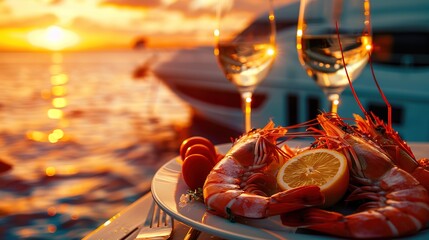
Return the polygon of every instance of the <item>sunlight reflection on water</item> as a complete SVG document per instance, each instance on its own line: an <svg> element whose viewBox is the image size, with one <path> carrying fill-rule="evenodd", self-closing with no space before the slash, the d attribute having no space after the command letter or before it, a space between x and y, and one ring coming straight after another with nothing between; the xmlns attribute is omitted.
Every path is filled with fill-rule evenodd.
<svg viewBox="0 0 429 240"><path fill-rule="evenodd" d="M170 92L152 74L134 80L132 74L136 67L153 56L155 52L124 52L52 53L0 53L0 159L13 165L13 169L0 175L0 239L26 238L39 239L79 239L141 196L149 190L151 177L159 166L177 154L177 148L185 136L190 123L190 109ZM160 53L162 57L168 57L168 53Z"/></svg>

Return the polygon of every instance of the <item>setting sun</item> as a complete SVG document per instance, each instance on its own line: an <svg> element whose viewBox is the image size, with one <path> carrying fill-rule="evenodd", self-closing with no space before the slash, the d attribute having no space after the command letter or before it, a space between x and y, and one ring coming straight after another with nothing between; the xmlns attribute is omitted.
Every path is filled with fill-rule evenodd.
<svg viewBox="0 0 429 240"><path fill-rule="evenodd" d="M45 29L40 29L32 31L27 35L28 41L33 45L38 47L42 47L47 49L55 51L62 50L68 47L70 47L78 43L80 40L79 36L75 33L69 30L62 28L58 26L51 26Z"/></svg>

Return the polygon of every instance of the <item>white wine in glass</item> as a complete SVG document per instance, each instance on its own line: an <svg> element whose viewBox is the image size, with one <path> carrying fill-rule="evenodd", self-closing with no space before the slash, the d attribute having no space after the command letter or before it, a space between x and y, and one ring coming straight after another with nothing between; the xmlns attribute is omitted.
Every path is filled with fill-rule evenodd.
<svg viewBox="0 0 429 240"><path fill-rule="evenodd" d="M331 104L330 112L337 112L340 96L349 83L348 77L352 82L357 78L367 63L369 58L372 42L370 23L369 0L302 0L301 2L297 33L297 47L299 58L307 73L323 90Z"/></svg>
<svg viewBox="0 0 429 240"><path fill-rule="evenodd" d="M242 99L242 107L244 118L244 129L247 133L251 128L251 104L253 92L260 82L268 75L275 58L275 22L273 9L271 0L265 0L261 1L253 8L257 15L264 13L258 20L257 28L245 30L242 35L234 36L229 32L234 21L234 17L240 19L241 15L245 10L241 9L243 6L233 4L230 0L220 0L218 12L218 27L215 31L215 49L214 53L217 58L219 64L227 79L237 87Z"/></svg>

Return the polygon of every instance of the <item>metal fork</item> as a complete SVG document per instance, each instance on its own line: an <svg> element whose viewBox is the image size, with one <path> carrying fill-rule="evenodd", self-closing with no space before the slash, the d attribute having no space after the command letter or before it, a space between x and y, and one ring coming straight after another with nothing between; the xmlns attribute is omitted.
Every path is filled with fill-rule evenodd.
<svg viewBox="0 0 429 240"><path fill-rule="evenodd" d="M140 230L136 238L137 239L168 239L171 235L173 227L173 222L171 217L167 214L153 201L147 217Z"/></svg>

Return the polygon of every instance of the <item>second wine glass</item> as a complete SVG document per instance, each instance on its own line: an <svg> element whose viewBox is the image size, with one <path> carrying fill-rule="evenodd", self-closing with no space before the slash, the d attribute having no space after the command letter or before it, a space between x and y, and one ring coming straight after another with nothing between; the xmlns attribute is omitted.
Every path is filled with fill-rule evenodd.
<svg viewBox="0 0 429 240"><path fill-rule="evenodd" d="M307 73L323 90L331 104L331 112L337 112L340 96L343 91L349 84L349 80L354 81L359 75L368 61L372 43L370 21L370 5L369 0L301 0L297 33L297 49L299 58Z"/></svg>
<svg viewBox="0 0 429 240"><path fill-rule="evenodd" d="M217 17L218 25L214 32L215 38L215 48L214 53L217 58L219 64L227 79L237 87L242 99L242 107L244 118L244 129L247 133L251 128L251 104L253 92L257 86L268 74L274 61L276 52L275 47L275 21L272 0L266 0L258 1L257 6L251 6L245 1L241 1L242 5L240 5L240 1L219 0L218 11ZM242 19L249 19L248 14L255 15L260 15L253 27L247 29L237 36L234 35L234 30Z"/></svg>

